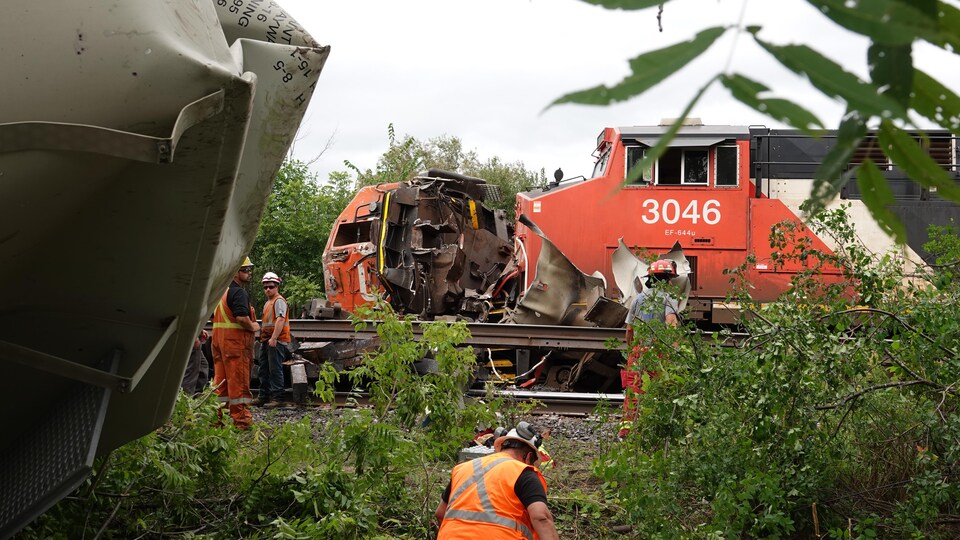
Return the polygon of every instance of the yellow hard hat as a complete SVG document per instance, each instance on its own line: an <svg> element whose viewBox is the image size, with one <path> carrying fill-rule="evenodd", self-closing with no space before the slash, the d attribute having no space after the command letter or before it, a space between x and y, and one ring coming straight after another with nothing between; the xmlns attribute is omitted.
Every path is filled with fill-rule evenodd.
<svg viewBox="0 0 960 540"><path fill-rule="evenodd" d="M254 265L248 255L244 260L242 264L240 266L241 268L246 267L250 267L254 266Z"/></svg>

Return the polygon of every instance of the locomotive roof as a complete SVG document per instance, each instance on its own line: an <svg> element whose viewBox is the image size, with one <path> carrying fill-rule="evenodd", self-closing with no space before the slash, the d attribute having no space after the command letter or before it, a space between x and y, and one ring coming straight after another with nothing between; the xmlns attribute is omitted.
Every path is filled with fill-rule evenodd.
<svg viewBox="0 0 960 540"><path fill-rule="evenodd" d="M747 126L715 125L699 125L695 126L682 126L677 134L686 137L715 137L743 139L749 138L751 129ZM626 126L617 128L622 137L632 137L645 138L661 136L669 130L671 126L667 125L658 125L654 126Z"/></svg>

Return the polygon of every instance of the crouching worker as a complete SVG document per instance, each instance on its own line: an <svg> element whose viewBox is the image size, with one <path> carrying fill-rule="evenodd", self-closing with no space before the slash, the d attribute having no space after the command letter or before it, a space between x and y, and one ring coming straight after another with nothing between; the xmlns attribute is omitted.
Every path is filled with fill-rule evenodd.
<svg viewBox="0 0 960 540"><path fill-rule="evenodd" d="M536 466L539 460L540 434L529 424L521 421L516 428L495 440L494 445L496 453L459 464L453 468L451 481L444 492L435 514L440 524L438 540L473 540L479 538L490 540L499 539L554 540L559 538L546 499L546 481Z"/></svg>

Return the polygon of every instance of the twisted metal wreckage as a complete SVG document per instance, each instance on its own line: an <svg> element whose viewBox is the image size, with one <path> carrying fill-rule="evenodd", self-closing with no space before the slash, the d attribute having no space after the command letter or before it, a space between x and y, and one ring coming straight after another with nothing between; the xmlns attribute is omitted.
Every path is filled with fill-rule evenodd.
<svg viewBox="0 0 960 540"><path fill-rule="evenodd" d="M313 310L314 317L328 312L331 304L351 312L382 294L397 312L416 315L419 320L463 320L504 325L569 326L615 328L623 326L629 304L643 288L648 264L637 257L622 241L612 257L618 297L609 297L607 283L600 273L584 274L523 214L518 221L539 237L542 247L533 280L526 287L524 239L517 237L504 211L490 208L485 204L499 199L499 189L481 179L432 168L406 182L364 187L341 214L330 237L324 256L327 301ZM609 388L617 381L619 352L502 347L491 346L486 352L480 379L491 378L503 382L546 380L545 387L570 390L587 374L593 372L589 387ZM378 342L374 337L349 340L337 340L306 347L302 352L310 360L332 362L342 369L362 363L363 354L376 348ZM690 289L688 276L691 268L678 244L663 256L676 261L680 275L673 283L682 291L684 304ZM550 362L530 363L530 356L550 354ZM512 374L507 380L495 366L509 364ZM504 343L514 340L504 332Z"/></svg>

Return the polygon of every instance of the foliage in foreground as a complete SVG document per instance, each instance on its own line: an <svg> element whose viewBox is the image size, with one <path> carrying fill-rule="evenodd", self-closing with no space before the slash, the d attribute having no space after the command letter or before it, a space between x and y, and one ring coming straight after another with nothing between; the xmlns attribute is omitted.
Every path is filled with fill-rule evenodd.
<svg viewBox="0 0 960 540"><path fill-rule="evenodd" d="M171 423L95 462L95 474L76 491L32 524L21 538L129 538L174 535L226 538L422 538L430 535L432 513L461 443L472 437L472 426L489 415L486 406L460 404L465 377L472 372L474 355L456 347L465 337L464 325L429 324L421 340L413 341L409 321L387 313L376 328L385 341L382 353L370 357L365 367L351 375L368 383L374 409L321 410L296 423L257 424L247 433L212 426L217 422L215 403L209 395L199 401L180 395ZM415 378L411 364L429 350L442 372ZM318 384L318 393L328 396L333 378L328 370ZM434 412L427 427L417 427L427 409Z"/></svg>
<svg viewBox="0 0 960 540"><path fill-rule="evenodd" d="M657 325L639 327L636 336L652 345L639 419L624 443L601 442L602 455L587 466L593 447L577 442L550 441L550 449L560 465L545 472L550 486L549 500L563 538L615 538L610 525L629 524L634 538L956 538L960 532L960 417L957 413L960 372L960 323L953 308L960 292L956 271L960 255L960 240L954 227L935 229L927 249L939 257L932 273L905 276L896 253L873 254L858 243L843 211L824 213L815 225L841 245L834 256L819 252L787 223L780 225L771 238L782 250L777 264L804 263L807 269L780 303L755 308L743 325L752 337L735 349ZM373 409L321 410L298 422L286 423L278 416L246 433L214 427L217 412L211 400L181 397L169 425L98 460L92 478L31 525L20 538L127 538L173 536L224 538L421 538L433 536L432 514L458 449L479 424L491 425L504 402L461 404L462 391L475 361L469 350L456 348L466 335L463 325L428 324L421 339L414 339L411 322L380 306L363 315L375 318L383 346L349 377L369 389ZM334 372L322 371L317 394L330 399ZM414 377L415 368L426 355L439 373ZM746 276L733 271L730 278L739 285Z"/></svg>
<svg viewBox="0 0 960 540"><path fill-rule="evenodd" d="M642 420L624 445L596 461L595 468L642 538L956 538L960 531L960 417L957 413L960 372L960 325L954 308L959 290L946 265L938 275L904 276L896 253L872 254L858 243L843 210L825 213L816 225L843 245L835 257L817 251L785 223L771 237L783 248L781 264L804 261L810 271L797 277L792 290L780 303L754 308L753 316L742 323L751 337L737 348L721 347L722 332L715 343L703 343L681 331L652 325L638 328L639 340L652 343L643 395L639 396ZM928 247L955 264L960 258L955 231L938 230ZM822 279L821 272L838 272L837 280Z"/></svg>
<svg viewBox="0 0 960 540"><path fill-rule="evenodd" d="M425 323L422 338L414 339L411 320L394 315L385 304L360 315L374 320L383 345L348 377L368 390L373 408L317 409L298 421L285 421L282 412L272 412L267 424L255 424L248 433L217 427L216 401L208 394L196 400L181 393L170 423L96 461L93 475L77 490L31 524L18 538L154 538L159 537L321 539L401 538L418 539L435 536L433 513L460 448L473 437L475 426L495 423L494 410L513 415L501 399L467 404L462 394L476 360L471 349L457 347L467 337L465 324ZM596 498L577 489L565 502L572 511L600 512ZM337 375L331 367L321 372L316 394L330 401ZM582 531L567 538L597 538L587 519L570 524L572 529ZM418 376L415 369L426 355L438 371ZM570 464L586 475L587 458L579 454Z"/></svg>

